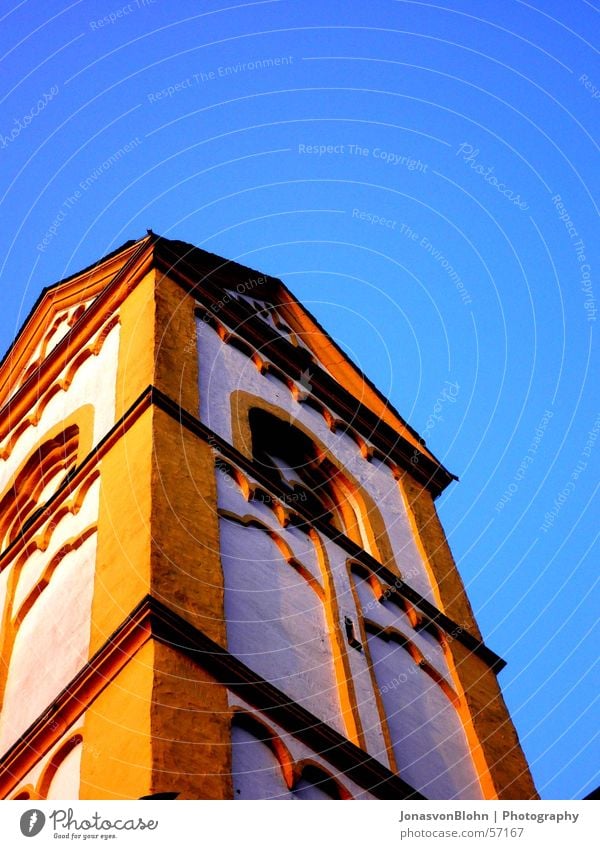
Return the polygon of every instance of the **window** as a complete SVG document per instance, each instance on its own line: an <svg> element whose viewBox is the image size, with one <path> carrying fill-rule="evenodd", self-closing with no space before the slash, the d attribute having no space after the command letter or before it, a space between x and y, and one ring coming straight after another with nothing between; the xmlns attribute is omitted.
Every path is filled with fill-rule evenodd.
<svg viewBox="0 0 600 849"><path fill-rule="evenodd" d="M253 457L263 472L285 489L299 495L299 499L314 516L326 522L370 553L374 553L371 537L371 531L357 486L333 464L325 450L318 447L313 440L298 428L283 421L265 410L255 408L250 411L250 423Z"/></svg>

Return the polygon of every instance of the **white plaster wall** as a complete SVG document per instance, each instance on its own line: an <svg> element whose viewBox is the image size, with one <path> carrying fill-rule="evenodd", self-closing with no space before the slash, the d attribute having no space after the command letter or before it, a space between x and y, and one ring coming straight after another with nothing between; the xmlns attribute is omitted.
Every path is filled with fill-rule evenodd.
<svg viewBox="0 0 600 849"><path fill-rule="evenodd" d="M349 616L352 620L359 638L358 614L348 579L345 554L338 546L322 539L334 582L339 611L338 628L346 647L360 720L365 738L365 745L370 754L389 767L389 762L372 680L365 655L346 644L344 617ZM326 587L313 543L306 533L292 526L283 529L276 520L272 510L265 504L255 501L247 502L236 483L221 471L217 471L219 506L224 507L241 518L247 515L255 516L280 536L289 546L294 556L317 580L322 588ZM239 527L240 544L244 541L247 551L254 551L253 542L255 538L246 537L244 533L251 529ZM337 726L342 733L347 733L341 720ZM229 619L229 608L226 595L226 614ZM268 552L274 551L276 557L279 551L273 546ZM304 629L310 626L310 622L302 623ZM229 622L228 627L230 634L234 626ZM242 606L243 599L238 599L238 603ZM255 534L264 533L256 529ZM298 574L289 568L293 575Z"/></svg>
<svg viewBox="0 0 600 849"><path fill-rule="evenodd" d="M334 673L330 638L327 629L322 602L303 577L286 563L275 544L263 530L242 527L227 520L221 520L221 550L225 589L225 612L229 650L252 669L321 719L344 733Z"/></svg>
<svg viewBox="0 0 600 849"><path fill-rule="evenodd" d="M234 784L234 799L252 798L256 799L277 798L323 798L318 789L310 791L303 782L298 786L299 793L289 793L283 778L278 777L274 767L279 771L279 762L264 743L259 742L250 734L234 727L232 745ZM269 715L262 713L251 706L238 696L230 691L228 695L230 706L242 707L264 722L279 738L286 746L294 762L299 763L308 760L320 766L342 784L354 799L370 800L376 798L343 774L338 773L327 760L273 722ZM257 787L252 776L255 772L261 776L260 780L261 787ZM258 795L262 790L271 795ZM255 793L251 797L243 793ZM236 787L243 792L236 793ZM266 754L261 749L266 750Z"/></svg>
<svg viewBox="0 0 600 849"><path fill-rule="evenodd" d="M436 683L416 665L406 650L396 643L369 634L369 646L377 679L380 687L400 776L426 796L433 799L479 799L483 798L473 765L464 731L454 706Z"/></svg>
<svg viewBox="0 0 600 849"><path fill-rule="evenodd" d="M398 569L409 577L408 583L433 603L434 599L428 574L414 540L400 491L391 471L385 464L375 461L370 463L363 458L356 443L344 433L332 434L320 413L305 405L296 402L287 388L273 376L260 374L253 363L240 351L222 342L216 333L202 320L197 320L200 381L200 419L231 444L232 440L232 409L230 399L232 392L242 390L258 396L288 412L293 418L311 430L316 436L364 487L377 504L387 528Z"/></svg>
<svg viewBox="0 0 600 849"><path fill-rule="evenodd" d="M268 746L259 740L244 728L233 726L232 731L232 761L233 795L234 800L276 800L291 799L291 794L287 788L281 771L279 762Z"/></svg>
<svg viewBox="0 0 600 849"><path fill-rule="evenodd" d="M217 468L218 503L220 508L230 511L240 517L251 516L264 523L281 537L289 547L294 557L301 562L312 575L322 584L322 577L314 547L307 534L297 528L290 526L284 529L276 519L270 506L258 500L247 501L235 481L221 470Z"/></svg>
<svg viewBox="0 0 600 849"><path fill-rule="evenodd" d="M9 747L53 700L87 660L90 635L90 622L96 547L96 535L87 540L81 548L65 556L57 568L48 585L40 595L26 616L19 629L13 649L0 722L0 753L5 752Z"/></svg>

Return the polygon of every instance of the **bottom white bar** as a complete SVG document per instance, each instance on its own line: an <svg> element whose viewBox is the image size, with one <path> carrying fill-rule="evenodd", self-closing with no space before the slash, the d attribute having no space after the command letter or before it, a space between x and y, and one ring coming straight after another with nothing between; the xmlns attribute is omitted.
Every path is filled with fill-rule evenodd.
<svg viewBox="0 0 600 849"><path fill-rule="evenodd" d="M277 802L144 801L128 802L52 802L27 800L0 802L0 831L3 847L66 845L113 845L122 849L129 847L168 847L176 840L178 849L203 846L214 841L229 848L249 842L264 849L321 849L329 842L338 849L352 849L387 844L397 849L440 846L448 849L499 845L505 847L576 847L580 849L599 845L600 808L597 802L475 802L471 803L382 801L376 802Z"/></svg>

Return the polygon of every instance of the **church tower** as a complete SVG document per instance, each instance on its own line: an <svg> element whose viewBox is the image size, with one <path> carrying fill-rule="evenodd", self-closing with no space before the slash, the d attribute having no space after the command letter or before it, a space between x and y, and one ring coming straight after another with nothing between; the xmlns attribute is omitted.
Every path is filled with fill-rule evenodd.
<svg viewBox="0 0 600 849"><path fill-rule="evenodd" d="M482 640L433 503L454 477L280 281L185 244L149 234L44 291L0 367L0 795L7 799L136 799L162 793L184 799L532 799L538 796L496 678L504 663Z"/></svg>

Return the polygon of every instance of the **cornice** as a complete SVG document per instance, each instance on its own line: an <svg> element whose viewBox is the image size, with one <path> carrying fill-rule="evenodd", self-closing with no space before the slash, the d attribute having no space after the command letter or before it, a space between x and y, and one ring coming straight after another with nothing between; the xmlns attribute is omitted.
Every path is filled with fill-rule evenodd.
<svg viewBox="0 0 600 849"><path fill-rule="evenodd" d="M28 518L20 534L0 555L0 573L18 558L24 550L34 549L44 550L47 545L47 537L43 527L70 498L76 501L78 491L91 476L97 476L97 465L102 458L119 439L129 430L138 419L152 404L152 387L148 387L140 395L125 414L119 419L101 440L69 475L47 502Z"/></svg>
<svg viewBox="0 0 600 849"><path fill-rule="evenodd" d="M74 471L68 479L30 521L21 535L0 556L0 572L31 539L65 497L73 492L93 469L104 454L129 428L150 405L154 405L209 444L222 455L251 476L280 502L284 509L301 517L303 523L314 526L319 532L332 539L353 559L361 563L388 585L392 594L405 598L453 639L458 641L479 658L497 674L507 665L505 661L460 625L438 610L435 606L346 536L335 531L321 519L311 516L299 500L292 509L286 501L286 494L250 460L156 387L149 386L138 398L130 408Z"/></svg>
<svg viewBox="0 0 600 849"><path fill-rule="evenodd" d="M506 665L505 661L463 627L444 614L424 597L346 536L334 529L322 519L313 517L300 500L294 503L293 508L286 499L286 494L272 478L266 476L257 465L161 391L153 386L151 390L152 403L180 424L205 441L218 453L255 479L261 487L275 497L285 511L301 518L298 524L310 525L345 550L349 557L361 563L380 578L389 588L388 593L406 599L443 630L453 640L457 640L498 674Z"/></svg>
<svg viewBox="0 0 600 849"><path fill-rule="evenodd" d="M224 287L234 287L238 280L261 279L260 285L252 289L256 295L262 289L268 297L276 298L279 292L289 302L294 299L281 281L185 244L171 241L151 233L146 237L76 276L45 291L0 366L0 434L5 434L20 424L36 401L53 385L68 362L112 314L146 271L153 267L172 278L189 293L199 299L208 312L222 297ZM293 380L297 380L309 368L313 395L394 463L411 474L436 497L456 478L419 442L418 434L394 412L407 436L398 432L334 379L304 348L296 347L277 333L242 302L233 299L219 308L218 318ZM23 384L10 396L11 376L25 367L24 356L33 349L65 300L76 296L81 298L86 291L95 295L94 300L71 329L52 350ZM363 380L374 390L369 380L360 373Z"/></svg>
<svg viewBox="0 0 600 849"><path fill-rule="evenodd" d="M423 800L424 796L380 763L265 680L179 615L149 594L143 599L47 709L0 759L0 796L6 797L33 766L60 739L66 728L70 727L109 684L137 651L150 639L155 639L185 654L209 672L221 683L321 756L336 769L377 798Z"/></svg>
<svg viewBox="0 0 600 849"><path fill-rule="evenodd" d="M227 302L222 302L216 314L212 308L222 297L223 275L220 268L218 275L207 268L198 269L172 251L164 240L159 240L155 247L156 269L171 278L201 303L207 318L224 324L263 358L268 360L292 380L298 380L309 370L312 395L387 457L414 477L436 497L456 478L422 446L420 447L395 430L327 373L307 350L293 345L250 310L247 305L232 298ZM271 296L274 285L284 285L273 278L267 278ZM248 269L231 264L236 273L248 274ZM406 425L402 426L418 441L418 434ZM227 286L233 290L237 281L228 277Z"/></svg>
<svg viewBox="0 0 600 849"><path fill-rule="evenodd" d="M80 318L43 360L23 384L11 394L11 377L24 367L23 358L26 352L35 349L37 342L36 333L40 336L59 310L51 308L52 298L60 298L63 294L63 286L74 286L79 277L70 283L60 285L43 295L27 323L0 365L0 433L17 426L40 397L59 378L62 371L71 359L77 356L90 339L111 316L131 289L152 266L152 246L155 238L148 236L127 252L127 258L124 263L122 258L117 271L111 276L105 275L102 263L93 270L100 275L101 285L93 301ZM109 270L117 258L113 257L109 264Z"/></svg>

